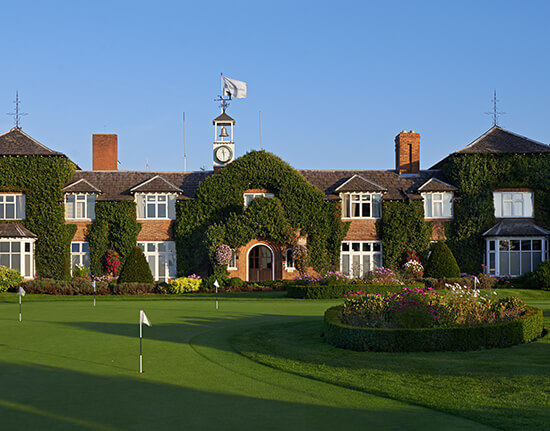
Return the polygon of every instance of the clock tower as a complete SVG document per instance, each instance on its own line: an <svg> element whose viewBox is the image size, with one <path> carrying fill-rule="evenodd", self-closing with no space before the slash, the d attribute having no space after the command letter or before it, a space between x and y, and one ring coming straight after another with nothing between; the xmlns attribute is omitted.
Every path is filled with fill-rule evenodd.
<svg viewBox="0 0 550 431"><path fill-rule="evenodd" d="M224 109L219 116L213 120L214 129L213 156L213 161L214 171L217 171L231 162L235 159L235 144L233 140L233 131L235 120L225 113Z"/></svg>

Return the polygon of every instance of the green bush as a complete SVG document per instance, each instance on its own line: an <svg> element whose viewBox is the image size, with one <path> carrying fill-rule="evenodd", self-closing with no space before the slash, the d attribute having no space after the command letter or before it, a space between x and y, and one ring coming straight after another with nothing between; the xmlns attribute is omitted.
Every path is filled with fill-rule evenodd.
<svg viewBox="0 0 550 431"><path fill-rule="evenodd" d="M127 258L123 265L118 279L118 283L147 283L152 284L154 281L150 268L146 260L142 250L139 246L135 246Z"/></svg>
<svg viewBox="0 0 550 431"><path fill-rule="evenodd" d="M460 270L456 261L450 249L445 243L440 241L435 244L428 259L425 270L425 276L429 278L460 278Z"/></svg>
<svg viewBox="0 0 550 431"><path fill-rule="evenodd" d="M158 293L162 293L162 290L156 288L155 284L146 282L122 282L124 283L112 284L111 287L111 294L116 295L137 295Z"/></svg>
<svg viewBox="0 0 550 431"><path fill-rule="evenodd" d="M200 287L201 290L215 290L214 282L217 280L220 287L222 287L227 286L229 282L229 278L227 276L221 275L212 274L212 275L205 279L203 281Z"/></svg>
<svg viewBox="0 0 550 431"><path fill-rule="evenodd" d="M193 292L198 291L202 283L202 279L193 278L181 277L170 281L166 289L168 293L179 294Z"/></svg>
<svg viewBox="0 0 550 431"><path fill-rule="evenodd" d="M238 277L232 277L229 281L229 287L242 287L244 283L243 280Z"/></svg>
<svg viewBox="0 0 550 431"><path fill-rule="evenodd" d="M39 279L26 281L24 287L26 293L33 294L67 295L92 295L94 292L92 282L87 279L81 278L75 278L70 281L65 281L49 279ZM108 283L103 281L96 281L96 295L108 295L111 293L110 288Z"/></svg>
<svg viewBox="0 0 550 431"><path fill-rule="evenodd" d="M550 290L550 260L546 260L539 265L529 278L533 287L545 290Z"/></svg>
<svg viewBox="0 0 550 431"><path fill-rule="evenodd" d="M360 290L367 293L385 293L387 292L398 293L404 286L373 285L362 285L360 286L351 284L339 285L321 285L313 286L294 284L287 287L287 295L289 298L308 299L330 299L341 298L346 294Z"/></svg>
<svg viewBox="0 0 550 431"><path fill-rule="evenodd" d="M23 281L23 277L21 276L20 272L14 269L11 269L5 266L0 265L0 293L7 291L8 289L12 289L19 285Z"/></svg>
<svg viewBox="0 0 550 431"><path fill-rule="evenodd" d="M534 307L527 307L525 315L513 320L498 324L470 327L399 329L360 328L340 323L341 306L330 307L325 313L323 337L328 343L334 346L350 350L361 351L407 352L420 351L459 351L476 350L482 348L495 348L504 347L529 342L541 336L543 329L543 311Z"/></svg>

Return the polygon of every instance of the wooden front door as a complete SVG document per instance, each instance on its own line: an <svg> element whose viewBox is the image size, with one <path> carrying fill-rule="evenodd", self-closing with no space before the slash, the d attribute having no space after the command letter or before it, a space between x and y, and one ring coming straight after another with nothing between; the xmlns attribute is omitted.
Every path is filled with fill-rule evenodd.
<svg viewBox="0 0 550 431"><path fill-rule="evenodd" d="M273 256L271 250L267 247L263 245L258 245L251 249L249 253L249 281L254 281L273 280Z"/></svg>

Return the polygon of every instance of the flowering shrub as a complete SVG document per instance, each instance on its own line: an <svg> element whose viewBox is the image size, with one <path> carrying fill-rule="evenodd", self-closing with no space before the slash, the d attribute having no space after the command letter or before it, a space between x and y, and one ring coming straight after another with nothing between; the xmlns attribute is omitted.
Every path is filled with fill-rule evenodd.
<svg viewBox="0 0 550 431"><path fill-rule="evenodd" d="M118 280L118 276L104 275L102 276L95 276L94 275L93 280L101 282L110 283Z"/></svg>
<svg viewBox="0 0 550 431"><path fill-rule="evenodd" d="M370 284L385 285L390 285L403 284L398 278L392 269L380 267L371 271L367 272L363 278L363 281Z"/></svg>
<svg viewBox="0 0 550 431"><path fill-rule="evenodd" d="M180 294L198 291L203 280L196 276L192 278L190 277L181 277L170 281L169 285L165 289L170 293Z"/></svg>
<svg viewBox="0 0 550 431"><path fill-rule="evenodd" d="M21 276L20 272L14 269L11 269L5 266L0 265L0 293L16 287L18 285L23 281L23 277Z"/></svg>
<svg viewBox="0 0 550 431"><path fill-rule="evenodd" d="M504 322L517 318L525 313L526 307L522 301L515 297L493 300L492 296L497 292L483 293L477 289L470 289L455 283L454 285L448 285L449 291L445 294L438 294L434 289L421 287L413 288L403 288L399 293L373 294L365 294L360 291L347 294L341 313L341 321L346 324L363 327L390 328L416 328L474 326Z"/></svg>
<svg viewBox="0 0 550 431"><path fill-rule="evenodd" d="M424 268L421 263L416 251L408 248L407 253L406 260L403 266L405 272L417 278L421 278L424 273Z"/></svg>
<svg viewBox="0 0 550 431"><path fill-rule="evenodd" d="M304 274L307 272L308 260L308 250L306 246L298 244L293 247L292 256L295 262L295 265L300 274Z"/></svg>
<svg viewBox="0 0 550 431"><path fill-rule="evenodd" d="M90 269L83 265L79 264L77 264L73 269L73 276L75 277L84 278L88 278L88 276Z"/></svg>
<svg viewBox="0 0 550 431"><path fill-rule="evenodd" d="M232 255L232 248L225 244L221 244L216 248L215 255L215 260L218 265L227 265L230 263Z"/></svg>
<svg viewBox="0 0 550 431"><path fill-rule="evenodd" d="M323 279L325 284L330 285L343 284L347 283L350 279L348 276L338 271L329 271Z"/></svg>
<svg viewBox="0 0 550 431"><path fill-rule="evenodd" d="M119 255L116 251L112 250L108 250L105 255L104 263L105 269L108 274L112 276L117 276L118 272L121 265L121 260Z"/></svg>

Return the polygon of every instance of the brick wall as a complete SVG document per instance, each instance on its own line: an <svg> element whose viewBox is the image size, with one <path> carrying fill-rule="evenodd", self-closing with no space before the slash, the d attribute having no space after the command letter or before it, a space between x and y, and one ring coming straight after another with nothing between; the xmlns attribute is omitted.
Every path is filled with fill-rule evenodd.
<svg viewBox="0 0 550 431"><path fill-rule="evenodd" d="M376 232L376 219L359 219L357 220L352 220L348 231L344 239L344 240L348 241L353 240L357 241L364 240L378 240Z"/></svg>
<svg viewBox="0 0 550 431"><path fill-rule="evenodd" d="M406 173L418 173L420 169L420 135L411 130L410 132L404 131L395 137L396 168L399 174Z"/></svg>
<svg viewBox="0 0 550 431"><path fill-rule="evenodd" d="M82 241L86 241L85 235L86 233L86 227L92 223L91 221L86 221L82 222L70 222L66 224L73 224L77 226L77 229L75 234L72 240L73 242Z"/></svg>
<svg viewBox="0 0 550 431"><path fill-rule="evenodd" d="M174 220L137 220L141 225L141 231L139 232L137 240L140 241L164 241L173 240L173 230Z"/></svg>
<svg viewBox="0 0 550 431"><path fill-rule="evenodd" d="M117 134L95 134L92 136L93 170L118 170L117 140Z"/></svg>
<svg viewBox="0 0 550 431"><path fill-rule="evenodd" d="M447 239L445 229L445 223L450 222L453 220L451 219L438 219L436 220L427 220L432 226L432 233L431 240L434 241L446 240Z"/></svg>

